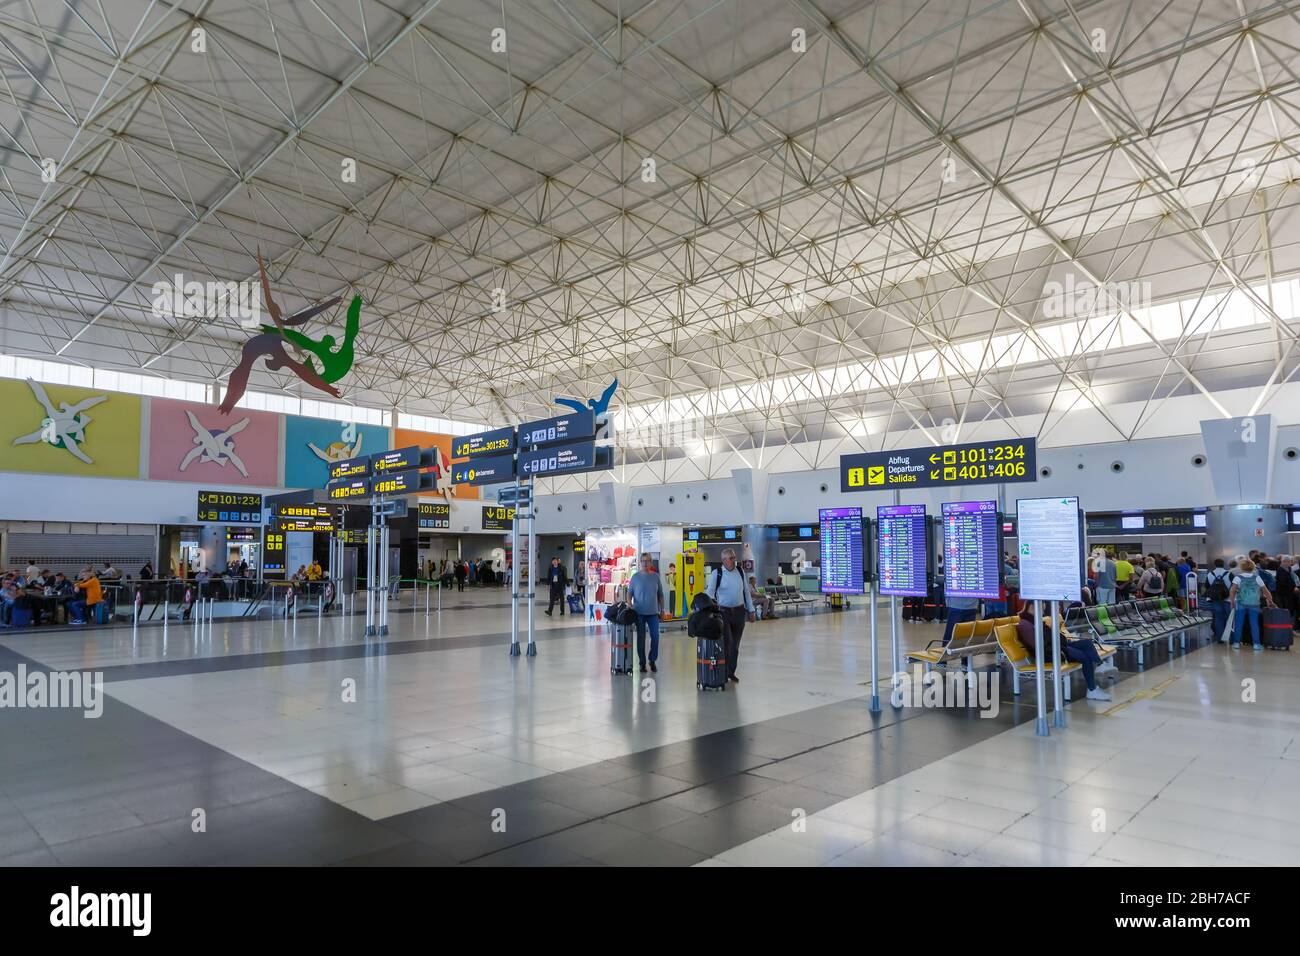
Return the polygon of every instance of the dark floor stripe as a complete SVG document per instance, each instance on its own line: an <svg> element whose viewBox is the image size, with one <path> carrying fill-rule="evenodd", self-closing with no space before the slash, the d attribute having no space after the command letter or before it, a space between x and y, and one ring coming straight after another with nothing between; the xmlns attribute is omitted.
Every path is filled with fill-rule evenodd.
<svg viewBox="0 0 1300 956"><path fill-rule="evenodd" d="M357 643L217 657L181 659L122 664L99 668L107 682L212 673L327 661L336 661L495 646L500 646L502 655L508 654L511 632L439 638L434 637L404 640L373 638ZM544 653L548 640L569 639L591 633L585 625L549 629L536 636L539 653ZM526 636L520 633L521 648L526 645Z"/></svg>

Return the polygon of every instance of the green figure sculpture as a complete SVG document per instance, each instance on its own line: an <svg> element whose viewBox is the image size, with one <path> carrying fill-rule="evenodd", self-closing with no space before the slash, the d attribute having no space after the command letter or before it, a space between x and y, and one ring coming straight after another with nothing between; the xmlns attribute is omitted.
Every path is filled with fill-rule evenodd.
<svg viewBox="0 0 1300 956"><path fill-rule="evenodd" d="M320 377L327 383L338 381L348 372L354 361L353 344L359 329L362 300L359 295L353 298L348 309L344 340L338 351L333 351L337 340L331 335L326 335L318 342L291 328L276 328L272 326L263 326L263 330L270 333L278 333L300 349L317 357L321 365ZM306 358L304 364L315 372L311 358Z"/></svg>

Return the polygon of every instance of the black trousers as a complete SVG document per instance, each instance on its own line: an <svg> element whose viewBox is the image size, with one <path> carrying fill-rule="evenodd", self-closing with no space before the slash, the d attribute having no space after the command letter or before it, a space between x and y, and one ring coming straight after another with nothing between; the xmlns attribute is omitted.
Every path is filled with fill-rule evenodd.
<svg viewBox="0 0 1300 956"><path fill-rule="evenodd" d="M747 609L743 606L721 608L723 618L724 644L727 678L734 677L736 672L740 644L747 619Z"/></svg>
<svg viewBox="0 0 1300 956"><path fill-rule="evenodd" d="M559 584L551 584L549 592L549 602L547 612L550 613L558 600L560 607L560 613L562 617L565 613L566 603L564 592L564 586Z"/></svg>

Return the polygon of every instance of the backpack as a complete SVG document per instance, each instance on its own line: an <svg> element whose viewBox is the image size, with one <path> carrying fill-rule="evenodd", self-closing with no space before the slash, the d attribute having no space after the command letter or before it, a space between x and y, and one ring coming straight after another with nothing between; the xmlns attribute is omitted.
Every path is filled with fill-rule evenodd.
<svg viewBox="0 0 1300 956"><path fill-rule="evenodd" d="M1260 578L1255 574L1239 576L1236 581L1238 592L1238 604L1246 606L1258 606L1260 602L1260 589L1261 585Z"/></svg>
<svg viewBox="0 0 1300 956"><path fill-rule="evenodd" d="M716 603L704 593L698 593L692 601L691 612L687 621L687 632L690 637L712 640L720 640L723 635L723 617Z"/></svg>
<svg viewBox="0 0 1300 956"><path fill-rule="evenodd" d="M1216 569L1210 576L1210 581L1207 592L1208 599L1212 601L1226 601L1229 597L1229 589L1226 582L1228 575L1225 569Z"/></svg>

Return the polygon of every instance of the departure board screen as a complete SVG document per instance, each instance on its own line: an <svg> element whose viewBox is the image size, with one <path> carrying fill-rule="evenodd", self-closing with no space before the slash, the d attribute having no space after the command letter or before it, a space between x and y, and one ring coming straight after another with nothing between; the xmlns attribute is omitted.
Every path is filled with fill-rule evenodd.
<svg viewBox="0 0 1300 956"><path fill-rule="evenodd" d="M928 592L927 569L927 526L925 505L897 505L877 507L877 540L878 544L879 592L884 595L909 596L926 596Z"/></svg>
<svg viewBox="0 0 1300 956"><path fill-rule="evenodd" d="M820 509L820 589L822 593L861 594L864 590L863 545L863 527L861 507Z"/></svg>
<svg viewBox="0 0 1300 956"><path fill-rule="evenodd" d="M263 495L256 493L200 490L197 497L197 521L204 523L239 524L262 524Z"/></svg>
<svg viewBox="0 0 1300 956"><path fill-rule="evenodd" d="M996 501L976 501L972 502L947 502L942 505L944 544L944 592L946 596L961 598L980 598L995 600L999 597L999 573L1001 565L1001 534Z"/></svg>
<svg viewBox="0 0 1300 956"><path fill-rule="evenodd" d="M450 503L431 503L419 502L418 507L418 530L423 532L450 528Z"/></svg>

